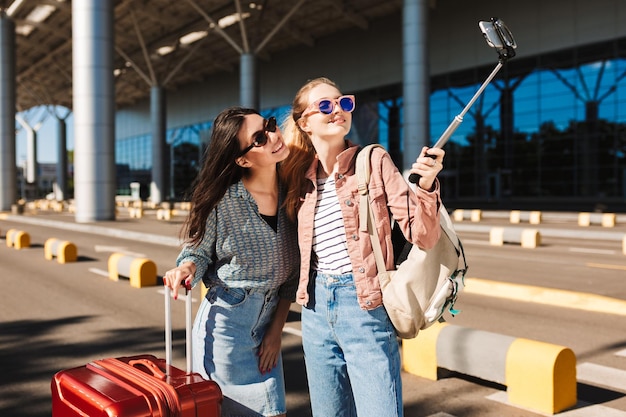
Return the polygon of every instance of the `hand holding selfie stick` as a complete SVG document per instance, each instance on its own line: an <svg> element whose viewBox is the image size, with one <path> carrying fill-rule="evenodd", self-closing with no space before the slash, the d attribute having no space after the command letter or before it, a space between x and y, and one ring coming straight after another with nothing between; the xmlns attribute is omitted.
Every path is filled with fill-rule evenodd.
<svg viewBox="0 0 626 417"><path fill-rule="evenodd" d="M442 148L454 132L463 121L464 116L498 72L506 61L515 56L515 52L516 44L511 33L505 25L503 21L494 17L490 22L482 21L478 23L488 45L496 49L499 55L499 62L468 103L464 108L461 113L458 114L433 146L433 148ZM410 174L409 181L415 184L419 182L420 175L416 174ZM435 155L426 154L425 156L435 159Z"/></svg>

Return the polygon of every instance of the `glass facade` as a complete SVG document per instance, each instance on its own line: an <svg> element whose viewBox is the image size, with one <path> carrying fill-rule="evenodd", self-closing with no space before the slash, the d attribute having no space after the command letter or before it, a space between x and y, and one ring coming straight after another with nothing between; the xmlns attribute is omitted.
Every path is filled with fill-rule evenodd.
<svg viewBox="0 0 626 417"><path fill-rule="evenodd" d="M593 45L507 63L495 81L491 83L469 112L446 148L446 186L454 192L447 197L453 199L466 199L484 203L492 201L506 202L532 199L533 203L544 202L547 207L567 209L569 204L600 206L609 202L618 203L626 201L626 64L623 57L625 40L616 40L605 44ZM489 73L490 67L433 78L431 101L431 132L443 132L454 116L460 112Z"/></svg>
<svg viewBox="0 0 626 417"><path fill-rule="evenodd" d="M535 207L584 210L583 206L626 202L626 58L626 39L618 39L607 43L584 46L530 58L509 60L469 110L447 144L445 170L440 174L443 195L447 202L467 202L480 206L516 204L518 209L525 200ZM377 142L385 146L400 167L402 158L402 86L398 84L355 93L357 97L351 140L363 144ZM496 65L495 55L493 65L431 77L430 140L433 144L466 105ZM174 184L170 198L183 198L199 167L203 145L209 138L210 122L196 124L167 131L167 142L170 147L170 184ZM151 154L150 135L121 139L117 145L118 181L122 192L132 180L149 184ZM289 105L262 111L264 117L275 116L281 121L288 114Z"/></svg>
<svg viewBox="0 0 626 417"><path fill-rule="evenodd" d="M167 175L167 192L166 197L171 200L180 200L184 198L190 186L198 171L202 157L203 144L208 141L211 122L203 122L197 124L178 127L167 130L166 135L166 158L168 162L165 167ZM152 134L146 134L116 140L116 161L117 195L130 195L130 182L140 182L140 193L143 199L148 197L151 179L152 159Z"/></svg>

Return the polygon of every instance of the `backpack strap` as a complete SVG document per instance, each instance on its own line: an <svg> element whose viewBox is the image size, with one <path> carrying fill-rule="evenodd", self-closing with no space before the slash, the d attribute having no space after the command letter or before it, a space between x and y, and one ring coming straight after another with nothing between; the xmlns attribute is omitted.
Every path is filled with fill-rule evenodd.
<svg viewBox="0 0 626 417"><path fill-rule="evenodd" d="M375 221L374 214L370 207L368 187L371 170L371 153L374 147L383 147L378 144L371 144L364 147L358 154L356 163L355 172L357 179L358 191L360 196L359 211L359 226L362 231L367 231L369 234L377 266L378 272L381 273L387 270L382 251L378 234L375 225Z"/></svg>
<svg viewBox="0 0 626 417"><path fill-rule="evenodd" d="M440 216L440 220L441 232L446 234L452 243L455 248L460 261L462 258L463 266L457 268L457 272L463 273L463 277L468 269L467 261L465 255L464 249L460 239L456 233L454 228L453 223L446 209L442 203L439 212Z"/></svg>
<svg viewBox="0 0 626 417"><path fill-rule="evenodd" d="M367 220L369 208L369 194L368 187L371 171L371 152L376 147L383 147L378 144L370 144L361 149L358 154L357 157L355 169L355 174L357 178L357 186L360 197L359 211L360 229L362 231L367 231Z"/></svg>

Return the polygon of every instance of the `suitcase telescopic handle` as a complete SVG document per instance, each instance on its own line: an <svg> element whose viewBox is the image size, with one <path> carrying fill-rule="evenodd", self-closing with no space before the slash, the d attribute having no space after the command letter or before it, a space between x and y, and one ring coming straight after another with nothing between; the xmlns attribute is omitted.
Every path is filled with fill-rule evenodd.
<svg viewBox="0 0 626 417"><path fill-rule="evenodd" d="M185 301L185 316L186 338L186 361L187 373L191 373L193 368L192 345L192 295L190 287L185 287L186 293L184 297ZM167 366L172 364L172 330L171 307L171 291L168 286L164 286L165 302L165 357Z"/></svg>

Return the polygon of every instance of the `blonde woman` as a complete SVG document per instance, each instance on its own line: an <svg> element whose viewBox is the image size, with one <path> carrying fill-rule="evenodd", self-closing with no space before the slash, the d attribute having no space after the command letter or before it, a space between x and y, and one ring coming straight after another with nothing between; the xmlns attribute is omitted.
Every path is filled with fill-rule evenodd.
<svg viewBox="0 0 626 417"><path fill-rule="evenodd" d="M384 308L372 247L365 226L359 225L357 181L354 174L356 155L360 148L346 139L351 129L353 111L356 105L355 97L343 94L334 82L326 78L319 78L306 83L295 96L290 117L285 128L285 139L290 148L290 156L281 167L281 173L290 183L286 207L291 217L298 219L298 239L301 257L300 278L295 301L302 305L302 326L303 344L313 415L317 417L340 416L403 416L399 347L396 334ZM370 194L378 221L377 226L388 269L393 267L390 214L399 224L407 238L424 248L433 247L439 237L438 209L440 202L437 175L442 168L444 150L424 148L410 170L421 176L416 192L412 191L392 161L388 153L381 149L373 150Z"/></svg>

